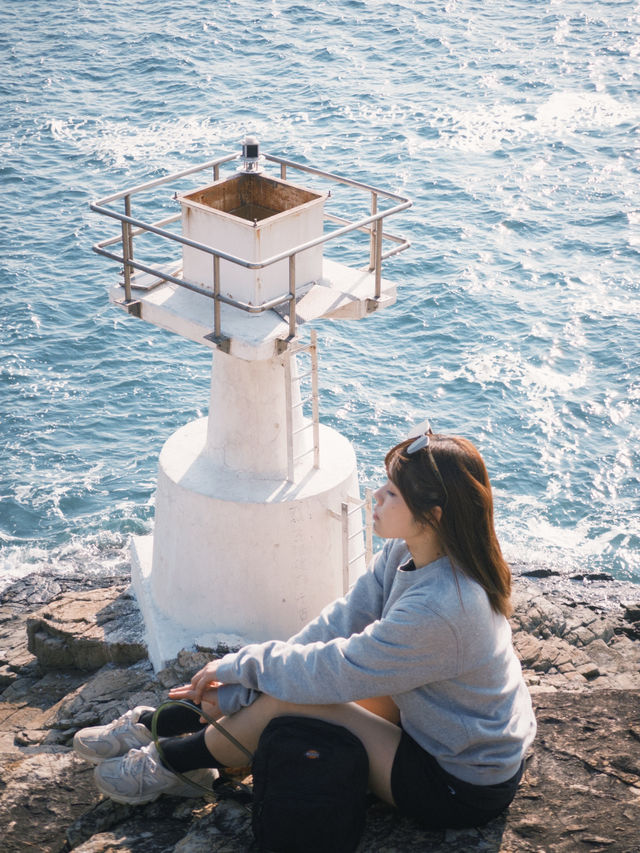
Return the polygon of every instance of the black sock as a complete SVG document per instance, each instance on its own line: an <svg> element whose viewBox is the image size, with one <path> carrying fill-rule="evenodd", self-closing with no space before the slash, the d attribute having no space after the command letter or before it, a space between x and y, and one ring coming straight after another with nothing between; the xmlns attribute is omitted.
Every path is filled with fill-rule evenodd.
<svg viewBox="0 0 640 853"><path fill-rule="evenodd" d="M200 723L198 713L180 705L173 705L164 709L158 716L157 734L161 737L167 737L197 731L206 727L207 723ZM138 721L151 731L154 711L145 711L141 713Z"/></svg>
<svg viewBox="0 0 640 853"><path fill-rule="evenodd" d="M178 737L171 737L162 740L161 746L163 758L162 762L168 769L183 773L193 770L204 768L220 768L225 766L216 760L207 747L205 741L205 730Z"/></svg>

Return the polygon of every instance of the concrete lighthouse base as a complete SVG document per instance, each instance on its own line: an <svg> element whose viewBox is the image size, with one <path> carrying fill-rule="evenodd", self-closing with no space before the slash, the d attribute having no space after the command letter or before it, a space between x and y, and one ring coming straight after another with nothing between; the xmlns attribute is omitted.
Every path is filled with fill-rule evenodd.
<svg viewBox="0 0 640 853"><path fill-rule="evenodd" d="M323 606L344 593L343 543L347 540L340 519L341 503L358 500L358 485L355 453L349 442L333 429L320 425L320 465L293 481L230 470L212 456L207 444L207 417L181 427L166 443L160 456L154 536L134 538L132 546L132 573L134 589L145 620L150 659L158 670L181 649L197 643L214 647L222 642L232 646L269 639L286 639L317 614ZM349 517L350 583L364 570L363 537L359 534L360 512Z"/></svg>

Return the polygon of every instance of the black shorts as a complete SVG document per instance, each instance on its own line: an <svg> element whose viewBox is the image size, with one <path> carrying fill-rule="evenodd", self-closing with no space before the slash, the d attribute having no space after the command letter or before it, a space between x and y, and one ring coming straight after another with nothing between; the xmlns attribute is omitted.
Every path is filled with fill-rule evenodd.
<svg viewBox="0 0 640 853"><path fill-rule="evenodd" d="M482 825L500 814L513 800L523 772L523 764L512 778L502 783L490 785L475 785L460 780L443 770L434 757L403 731L391 771L391 788L393 797L399 812L415 819L426 829L462 828Z"/></svg>

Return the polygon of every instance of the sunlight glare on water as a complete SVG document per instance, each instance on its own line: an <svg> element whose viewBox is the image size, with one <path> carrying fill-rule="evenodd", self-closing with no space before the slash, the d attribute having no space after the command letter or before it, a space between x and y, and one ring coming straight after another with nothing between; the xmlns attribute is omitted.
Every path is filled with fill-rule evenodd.
<svg viewBox="0 0 640 853"><path fill-rule="evenodd" d="M256 133L264 150L408 194L415 204L393 227L411 238L412 249L385 263L384 275L400 283L398 304L364 321L319 323L322 420L343 432L357 447L362 486L376 483L386 449L427 414L437 430L469 436L483 452L495 485L497 526L509 559L518 564L542 564L566 573L608 571L620 578L640 581L640 380L640 200L638 156L640 123L640 12L636 2L593 0L398 2L347 0L305 4L277 0L257 5L241 0L132 3L128 0L36 0L0 6L3 114L0 126L2 339L0 354L0 572L5 579L53 565L88 572L126 571L128 535L151 529L158 453L167 437L182 424L207 412L210 371L209 351L126 317L108 304L107 289L117 278L117 266L95 256L90 245L114 232L87 208L90 200L235 150L246 132Z"/></svg>

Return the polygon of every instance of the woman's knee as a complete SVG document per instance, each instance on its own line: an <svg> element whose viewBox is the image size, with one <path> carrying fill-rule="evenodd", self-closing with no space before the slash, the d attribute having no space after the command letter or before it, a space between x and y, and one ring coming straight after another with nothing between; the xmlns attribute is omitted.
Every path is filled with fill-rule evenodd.
<svg viewBox="0 0 640 853"><path fill-rule="evenodd" d="M338 705L304 704L291 702L273 697L267 694L262 694L251 707L255 707L262 714L270 718L278 716L289 715L322 717L329 716L334 716L336 708L342 707Z"/></svg>
<svg viewBox="0 0 640 853"><path fill-rule="evenodd" d="M303 706L293 704L266 694L262 694L253 705L256 709L269 718L283 715L296 712L296 707L300 711Z"/></svg>

